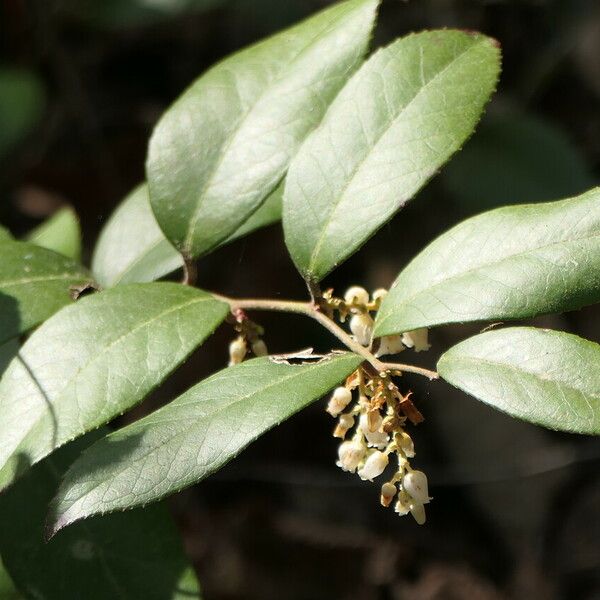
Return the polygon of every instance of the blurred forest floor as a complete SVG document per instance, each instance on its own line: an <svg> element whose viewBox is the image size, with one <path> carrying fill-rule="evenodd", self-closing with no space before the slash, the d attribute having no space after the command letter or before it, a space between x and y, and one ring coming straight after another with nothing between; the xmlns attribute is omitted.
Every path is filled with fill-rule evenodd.
<svg viewBox="0 0 600 600"><path fill-rule="evenodd" d="M429 474L433 499L424 528L379 507L377 486L360 482L335 468L336 444L330 434L330 421L319 402L263 437L224 470L173 499L172 505L208 600L291 600L600 599L600 440L545 431L499 414L440 382L429 386L405 377L427 422L414 432L417 454L415 465ZM74 206L82 222L87 260L103 224L125 194L143 179L146 144L155 121L184 88L216 60L329 4L322 0L0 0L0 220L19 236L67 203ZM407 261L437 235L466 216L500 205L556 199L580 193L600 181L600 3L596 0L384 0L374 46L411 31L439 27L474 28L497 38L503 47L504 67L498 93L479 128L465 148L411 204L327 281L340 293L351 284L386 288ZM200 262L200 286L232 295L304 297L304 287L286 255L280 228L275 226L220 250ZM174 397L204 375L224 366L230 332L224 326L176 375L127 419L135 418ZM270 349L278 353L312 345L327 350L333 341L313 324L284 315L260 315ZM574 313L537 319L535 323L600 341L600 311L594 307ZM431 367L442 351L480 327L443 327L431 332L432 350L415 361Z"/></svg>

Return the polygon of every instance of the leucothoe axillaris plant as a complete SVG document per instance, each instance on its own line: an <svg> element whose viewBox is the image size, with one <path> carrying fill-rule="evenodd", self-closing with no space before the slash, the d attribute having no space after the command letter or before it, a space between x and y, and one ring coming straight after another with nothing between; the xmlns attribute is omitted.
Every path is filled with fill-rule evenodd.
<svg viewBox="0 0 600 600"><path fill-rule="evenodd" d="M441 379L511 416L555 429L590 434L600 433L600 346L571 334L525 326L501 326L468 338L442 353L434 371L413 363L389 361L406 347L403 357L428 348L427 329L453 323L510 321L579 308L600 300L600 189L560 201L498 208L462 222L429 244L403 268L387 290L365 291L359 281L338 297L323 282L430 180L472 134L497 84L500 68L499 43L483 34L452 29L406 35L366 57L379 1L349 0L334 5L299 24L226 58L197 79L161 117L149 142L145 181L123 200L102 230L89 271L79 263L77 219L66 213L24 242L0 229L0 365L0 489L0 554L12 577L52 596L59 583L38 573L40 560L63 565L63 580L80 569L80 560L134 541L153 576L124 578L123 588L130 597L148 597L146 587L172 584L192 597L199 592L161 506L119 514L126 509L145 506L196 483L218 470L260 435L328 394L327 409L334 418L340 468L377 483L381 503L424 523L429 496L426 474L413 468L412 427L423 419L411 389L413 378ZM202 258L225 244L281 220L288 253L308 286L306 300L234 298L202 290ZM223 368L145 417L112 432L103 426L155 390L222 323L232 328L229 365L223 348ZM315 320L338 341L324 357L290 347L291 355L268 355L268 333L260 325L260 311L277 311ZM182 281L157 281L182 269ZM162 539L160 560L151 552ZM85 518L103 514L89 528Z"/></svg>

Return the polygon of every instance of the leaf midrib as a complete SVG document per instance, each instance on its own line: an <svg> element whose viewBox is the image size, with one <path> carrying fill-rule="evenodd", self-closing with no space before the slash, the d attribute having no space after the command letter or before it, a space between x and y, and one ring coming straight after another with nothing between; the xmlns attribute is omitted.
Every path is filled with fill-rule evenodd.
<svg viewBox="0 0 600 600"><path fill-rule="evenodd" d="M596 394L576 387L559 379L549 377L546 379L542 378L537 372L533 371L504 362L470 356L461 355L457 357L448 357L444 360L450 360L456 363L463 361L464 362L483 363L492 367L501 368L526 376L532 377L541 383L550 383L558 385L565 388L569 391L589 397L595 400L600 400L600 394Z"/></svg>
<svg viewBox="0 0 600 600"><path fill-rule="evenodd" d="M477 271L500 265L504 262L532 253L550 248L556 246L566 245L577 242L592 240L596 238L600 238L600 233L581 236L537 246L505 256L498 260L475 266L469 269L453 275L444 279L439 280L432 284L420 289L407 297L394 304L393 308L388 312L376 323L376 327L380 327L387 321L392 318L399 308L411 304L415 299L425 292L429 292L454 280L458 280L466 276L476 273Z"/></svg>
<svg viewBox="0 0 600 600"><path fill-rule="evenodd" d="M45 275L9 280L0 280L0 290L11 287L33 283L68 280L69 279L85 279L85 274L79 271L69 273L65 273L58 275Z"/></svg>
<svg viewBox="0 0 600 600"><path fill-rule="evenodd" d="M187 232L184 242L184 249L189 253L191 249L191 243L196 230L203 204L204 197L207 192L214 184L214 179L223 163L228 152L244 125L248 120L256 108L267 95L271 92L273 88L286 78L287 72L302 55L331 25L333 20L328 20L326 24L306 43L297 52L286 64L281 66L279 73L275 76L266 89L261 92L254 102L242 115L223 146L220 150L215 164L211 174L200 191L193 216L190 220L190 226ZM350 8L343 17L344 20L350 12ZM265 198L269 195L266 193Z"/></svg>
<svg viewBox="0 0 600 600"><path fill-rule="evenodd" d="M282 385L299 376L304 375L323 365L315 364L305 368L300 372L291 374L287 376L250 393L240 397L231 402L224 407L215 411L208 416L202 417L203 423L206 418L212 420L217 416L228 411L239 403L246 402L254 396L265 392L275 387ZM150 455L158 451L165 446L170 444L175 440L181 437L186 437L199 424L195 419L189 425L172 436L149 449L143 454L127 461L128 465L135 464L146 459ZM161 425L165 423L184 421L189 421L191 416L158 421L139 422L139 427ZM92 493L93 491L107 482L103 480L95 484L90 488L70 502L69 510L84 497ZM195 400L191 402L187 402L177 406L179 408L191 404L198 404L204 402L210 402L210 398L205 397L205 400ZM183 488L179 487L160 495L152 500L159 500L169 494ZM118 475L122 475L126 472L122 470ZM132 435L138 432L134 430L131 430ZM250 444L257 436L250 439ZM87 451L81 456L84 458ZM68 472L64 479L67 480ZM187 486L184 482L183 487ZM102 440L96 443L100 443L104 440ZM210 472L205 475L210 475Z"/></svg>
<svg viewBox="0 0 600 600"><path fill-rule="evenodd" d="M309 273L314 273L316 262L327 233L333 221L334 215L346 192L354 180L356 176L368 159L373 153L382 139L409 108L422 94L434 82L468 53L475 49L485 41L485 37L478 40L467 48L462 51L457 55L440 70L433 75L426 84L419 88L412 98L400 108L396 116L391 119L389 125L377 136L369 150L361 160L356 164L346 182L338 194L323 224L320 235L311 254L308 269Z"/></svg>

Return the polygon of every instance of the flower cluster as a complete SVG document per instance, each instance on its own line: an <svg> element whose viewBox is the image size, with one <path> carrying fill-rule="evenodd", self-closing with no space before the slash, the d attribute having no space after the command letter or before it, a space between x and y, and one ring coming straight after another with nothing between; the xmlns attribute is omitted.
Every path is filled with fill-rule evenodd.
<svg viewBox="0 0 600 600"><path fill-rule="evenodd" d="M333 435L343 440L338 449L338 466L345 471L357 473L361 479L370 481L382 475L391 463L396 463L392 477L382 484L380 500L384 507L390 506L395 499L395 511L402 516L411 513L419 525L426 521L425 506L430 500L428 493L427 478L423 472L411 469L410 461L415 455L413 441L405 429L406 420L416 424L424 419L410 399L411 393L402 395L388 373L379 373L368 365L363 365L348 378L344 387L335 388L326 410L338 420ZM323 308L331 318L337 312L342 323L350 316L349 327L356 341L371 350L377 357L401 352L406 348L411 348L418 352L429 349L427 328L384 337L373 341L374 318L370 314L378 310L387 291L383 289L376 290L370 296L363 287L353 286L346 291L343 299L334 297L332 289L323 294Z"/></svg>
<svg viewBox="0 0 600 600"><path fill-rule="evenodd" d="M243 311L237 311L232 317L234 328L239 334L229 345L229 366L233 366L242 362L250 351L257 357L268 356L268 350L266 345L261 336L264 334L263 328L249 319Z"/></svg>
<svg viewBox="0 0 600 600"><path fill-rule="evenodd" d="M364 288L357 286L351 286L346 292L343 299L334 297L332 288L323 293L323 310L332 318L337 310L341 322L345 322L350 314L349 327L356 341L366 347L374 346L373 350L376 357L397 354L407 348L411 348L418 352L425 351L430 348L427 329L420 329L396 335L385 336L373 342L372 338L374 325L374 320L370 313L378 311L382 302L388 291L380 287L370 295Z"/></svg>
<svg viewBox="0 0 600 600"><path fill-rule="evenodd" d="M337 465L345 471L357 473L362 480L372 481L384 473L394 456L397 465L391 478L382 485L380 501L385 508L396 498L395 509L398 514L404 515L410 512L419 524L423 524L426 518L424 505L430 501L425 473L412 469L409 459L415 456L413 441L404 428L407 418L417 423L419 414L410 401L410 393L404 397L387 375L369 373L365 367L361 367L346 380L346 385L335 389L328 403L327 412L338 419L333 435L343 440L339 447ZM413 409L406 410L409 403Z"/></svg>

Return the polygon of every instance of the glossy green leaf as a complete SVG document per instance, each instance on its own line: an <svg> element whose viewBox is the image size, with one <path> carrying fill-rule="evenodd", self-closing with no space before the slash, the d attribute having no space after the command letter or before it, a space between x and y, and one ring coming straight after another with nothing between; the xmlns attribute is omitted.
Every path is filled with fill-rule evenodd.
<svg viewBox="0 0 600 600"><path fill-rule="evenodd" d="M424 249L401 273L383 302L376 321L375 335L379 336L447 323L497 319L514 319L574 309L600 301L600 187L579 197L551 203L524 205L500 208L469 219L449 230Z"/></svg>
<svg viewBox="0 0 600 600"><path fill-rule="evenodd" d="M145 418L110 435L93 445L69 471L53 505L51 520L55 531L89 515L128 508L156 500L201 480L221 467L262 434L322 396L357 368L362 358L352 354L340 354L321 361L298 365L278 364L267 358L254 359L224 370L201 382L171 403Z"/></svg>
<svg viewBox="0 0 600 600"><path fill-rule="evenodd" d="M171 242L182 252L193 257L206 253L233 234L276 187L287 170L289 162L308 133L318 125L327 107L351 74L359 65L366 50L379 0L348 0L327 9L296 26L227 58L198 79L170 109L160 121L151 139L147 164L147 176L152 206L159 224Z"/></svg>
<svg viewBox="0 0 600 600"><path fill-rule="evenodd" d="M29 338L0 381L0 489L11 483L19 474L25 456L27 464L34 464L64 443L108 421L139 402L176 368L224 319L229 307L201 290L173 283L152 283L123 286L82 298L75 305L67 307L46 322Z"/></svg>
<svg viewBox="0 0 600 600"><path fill-rule="evenodd" d="M49 317L63 306L71 302L70 286L79 285L91 281L91 277L85 269L72 260L54 252L29 243L14 241L0 241L0 344L9 339L27 331Z"/></svg>
<svg viewBox="0 0 600 600"><path fill-rule="evenodd" d="M132 192L115 211L101 232L92 261L92 270L98 283L104 287L111 287L119 284L154 281L171 273L183 265L182 256L168 241L159 227L150 206L146 186L142 184ZM250 218L223 243L228 243L276 221L281 218L281 204L282 186L279 186Z"/></svg>
<svg viewBox="0 0 600 600"><path fill-rule="evenodd" d="M472 132L496 84L500 66L500 52L495 41L482 35L449 30L427 32L408 36L375 53L349 82L331 105L321 125L307 140L290 165L284 196L283 220L287 246L298 269L307 280L320 280L355 251L423 186L463 143Z"/></svg>
<svg viewBox="0 0 600 600"><path fill-rule="evenodd" d="M58 253L78 261L81 259L81 232L78 218L74 210L69 207L64 207L58 211L49 219L28 234L27 240L34 244L54 251Z"/></svg>
<svg viewBox="0 0 600 600"><path fill-rule="evenodd" d="M526 113L488 114L479 126L474 136L444 171L444 181L462 209L472 213L509 204L549 201L579 194L593 186L594 181L584 156L559 127L550 122Z"/></svg>
<svg viewBox="0 0 600 600"><path fill-rule="evenodd" d="M110 287L120 284L154 281L183 266L182 256L167 240L156 222L150 207L146 185L140 185L119 205L102 230L94 251L92 262L92 270L98 282L104 287Z"/></svg>
<svg viewBox="0 0 600 600"><path fill-rule="evenodd" d="M61 477L69 465L89 443L102 434L98 431L67 446L35 467L11 489L0 496L0 549L7 568L16 584L28 599L67 600L147 599L166 600L191 600L200 598L199 587L191 568L184 555L178 533L172 520L164 506L159 505L144 509L92 519L76 525L48 542L44 542L44 526L49 502L55 493Z"/></svg>
<svg viewBox="0 0 600 600"><path fill-rule="evenodd" d="M553 429L588 434L600 434L600 345L567 333L523 327L489 331L466 340L448 350L439 360L438 371L446 381L482 401L514 417Z"/></svg>

